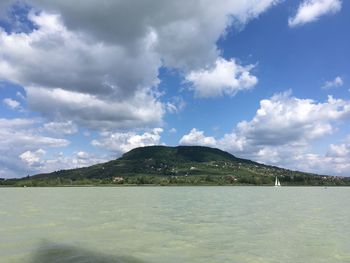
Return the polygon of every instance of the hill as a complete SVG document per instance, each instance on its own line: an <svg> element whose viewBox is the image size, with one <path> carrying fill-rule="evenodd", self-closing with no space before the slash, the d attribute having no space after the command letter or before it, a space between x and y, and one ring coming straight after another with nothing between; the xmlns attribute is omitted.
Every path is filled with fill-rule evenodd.
<svg viewBox="0 0 350 263"><path fill-rule="evenodd" d="M34 186L87 185L116 184L142 184L171 185L230 185L232 184L243 185L249 184L254 185L272 185L277 175L283 185L342 185L350 183L348 178L332 177L294 171L262 164L245 159L238 158L227 152L214 148L199 146L179 146L175 147L161 146L149 146L134 149L126 153L118 159L84 168L56 171L52 173L42 174L15 180L6 180L0 181L0 184L22 186Z"/></svg>

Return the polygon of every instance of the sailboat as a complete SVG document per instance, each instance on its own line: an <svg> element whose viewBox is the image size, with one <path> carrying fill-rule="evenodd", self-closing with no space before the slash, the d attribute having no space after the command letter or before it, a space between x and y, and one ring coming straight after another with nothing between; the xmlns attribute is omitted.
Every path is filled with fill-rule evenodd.
<svg viewBox="0 0 350 263"><path fill-rule="evenodd" d="M275 182L275 187L280 187L281 185L279 180L276 175Z"/></svg>

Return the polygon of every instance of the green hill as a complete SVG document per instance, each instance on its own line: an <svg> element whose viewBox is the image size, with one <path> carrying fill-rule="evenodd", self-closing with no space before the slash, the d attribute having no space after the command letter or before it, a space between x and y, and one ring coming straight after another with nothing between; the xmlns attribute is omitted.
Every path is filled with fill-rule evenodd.
<svg viewBox="0 0 350 263"><path fill-rule="evenodd" d="M288 170L272 166L265 165L244 159L238 158L224 151L214 148L198 146L179 146L175 147L161 146L149 146L134 149L124 154L121 158L111 161L83 168L56 171L51 173L34 175L30 177L14 180L6 180L0 181L0 184L22 186L50 186L70 185L135 184L178 185L230 185L234 184L241 185L272 185L277 175L283 185L340 185L349 184L348 178L331 177Z"/></svg>

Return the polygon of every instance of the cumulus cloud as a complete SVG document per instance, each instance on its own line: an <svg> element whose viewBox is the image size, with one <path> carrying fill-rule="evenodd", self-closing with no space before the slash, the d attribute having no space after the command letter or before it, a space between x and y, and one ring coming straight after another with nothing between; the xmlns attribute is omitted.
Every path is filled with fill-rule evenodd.
<svg viewBox="0 0 350 263"><path fill-rule="evenodd" d="M60 14L38 13L29 13L29 19L39 28L29 33L7 33L2 31L0 35L1 54L6 58L1 61L1 77L26 86L36 86L48 88L62 88L73 91L98 95L106 95L114 97L125 96L141 86L151 86L158 82L157 75L159 65L157 56L153 56L151 48L153 40L146 37L139 50L135 50L134 56L130 56L124 47L109 45L99 41L94 41L85 35L70 31L63 23Z"/></svg>
<svg viewBox="0 0 350 263"><path fill-rule="evenodd" d="M196 96L201 97L215 97L224 95L228 95L232 96L236 94L239 90L245 90L249 89L253 87L257 84L258 80L256 77L250 74L250 70L254 67L253 65L243 66L239 65L234 59L226 60L220 57L216 61L214 67L205 69L201 69L197 71L191 71L186 77L186 81L187 81L193 84L193 88Z"/></svg>
<svg viewBox="0 0 350 263"><path fill-rule="evenodd" d="M299 99L291 96L290 92L278 94L269 99L261 100L260 107L256 113L255 117L249 122L245 121L240 122L237 126L237 132L244 135L248 140L257 145L264 145L285 144L291 142L313 139L332 133L333 129L332 122L350 117L350 102L339 99L335 99L331 96L328 97L328 101L323 103L318 103L309 99Z"/></svg>
<svg viewBox="0 0 350 263"><path fill-rule="evenodd" d="M19 156L22 161L31 172L32 173L42 173L51 172L64 169L70 169L84 167L108 161L113 158L106 156L99 156L83 151L78 151L73 153L69 155L66 155L61 152L53 156L53 158L49 158L45 156L46 152L41 149L34 151L27 151L23 153Z"/></svg>
<svg viewBox="0 0 350 263"><path fill-rule="evenodd" d="M39 29L27 34L0 32L0 55L7 58L0 61L0 78L9 80L23 85L26 90L28 102L31 108L51 117L70 118L79 123L93 128L100 127L106 122L113 128L132 128L136 126L151 125L155 123L160 123L163 112L161 105L148 89L158 82L157 73L159 65L157 56L152 56L149 52L140 50L134 57L129 57L124 48L91 41L85 37L70 31L63 25L60 16L44 13L37 15L31 14L30 19L38 25ZM147 50L147 42L142 46Z"/></svg>
<svg viewBox="0 0 350 263"><path fill-rule="evenodd" d="M7 177L5 178L23 176L29 173L33 172L32 165L35 166L37 160L46 148L56 148L68 146L70 142L65 139L46 136L41 134L38 128L40 121L35 119L0 119L0 166L3 167L0 173L1 177Z"/></svg>
<svg viewBox="0 0 350 263"><path fill-rule="evenodd" d="M329 81L326 81L322 87L323 89L327 89L340 87L344 85L344 82L342 78L338 76L333 80Z"/></svg>
<svg viewBox="0 0 350 263"><path fill-rule="evenodd" d="M156 128L149 132L145 132L142 134L138 134L134 132L127 132L123 133L119 132L115 133L107 132L101 133L101 138L92 141L91 144L94 146L101 147L108 150L119 153L123 153L135 148L160 144L161 134L164 130L161 128Z"/></svg>
<svg viewBox="0 0 350 263"><path fill-rule="evenodd" d="M329 14L335 14L341 10L342 2L341 0L304 0L300 5L294 17L289 18L288 23L290 27L294 27L302 25L308 23L316 21L322 16Z"/></svg>
<svg viewBox="0 0 350 263"><path fill-rule="evenodd" d="M55 153L55 151L67 147L71 142L61 138L51 137L44 134L50 131L43 128L51 129L55 128L62 130L52 133L56 135L63 135L74 131L74 125L70 126L71 122L63 123L44 123L38 119L0 119L0 178L6 178L21 177L29 174L29 175L46 172L51 172L57 170L74 168L92 165L98 163L110 160L112 157L105 155L100 156L83 151L76 151L71 154Z"/></svg>
<svg viewBox="0 0 350 263"><path fill-rule="evenodd" d="M178 71L180 76L187 76L191 73L214 69L218 61L224 62L220 57L221 52L216 44L220 37L224 36L228 28L233 25L241 27L280 1L276 0L219 1L199 0L162 1L158 0L119 1L107 0L102 3L93 0L82 3L66 0L23 0L31 9L26 20L31 27L24 28L18 27L0 28L0 81L12 82L23 87L25 91L25 99L30 109L39 112L49 120L48 124L25 120L10 120L12 126L6 128L0 127L0 164L2 174L17 176L34 171L42 171L54 168L74 166L68 159L78 160L76 165L81 165L83 154L57 157L56 163L45 154L36 162L31 165L20 158L21 154L27 160L38 155L39 148L49 153L48 148L67 146L70 142L57 136L75 133L74 125L85 127L105 132L92 144L117 152L123 152L135 147L160 143L161 129L149 130L147 129L161 126L165 113L178 113L186 104L180 100L162 101L158 87L160 81L158 77L160 68L165 67ZM236 66L235 75L230 76L244 86L256 77L249 74L250 69L240 65L234 59L225 62ZM231 83L225 84L221 95L233 94ZM0 2L0 10L4 10L10 1L5 0ZM141 134L125 130L148 130Z"/></svg>
<svg viewBox="0 0 350 263"><path fill-rule="evenodd" d="M111 160L115 158L114 157L105 155L98 155L91 153L83 151L76 151L78 152L74 152L71 156L65 156L64 154L60 154L58 158L53 159L49 160L46 160L46 166L48 171L62 169L62 167L69 168L74 168L85 167L100 163L106 162Z"/></svg>
<svg viewBox="0 0 350 263"><path fill-rule="evenodd" d="M68 118L80 124L93 129L122 129L148 126L152 126L156 124L160 124L164 112L163 105L145 91L136 92L133 97L126 101L116 101L100 98L97 96L59 89L50 89L27 87L27 96L29 99L29 104L32 108L42 112L47 116L62 119Z"/></svg>
<svg viewBox="0 0 350 263"><path fill-rule="evenodd" d="M21 106L20 102L17 101L13 99L9 98L5 98L4 100L3 98L3 103L8 107L13 110L18 109L21 107L20 104Z"/></svg>
<svg viewBox="0 0 350 263"><path fill-rule="evenodd" d="M348 155L348 145L331 145L327 155L323 156L317 155L310 153L311 147L311 143L317 139L333 133L338 122L350 119L350 101L335 99L330 96L326 102L320 103L307 99L300 99L292 96L290 91L285 93L277 94L269 99L265 99L260 102L260 106L252 120L239 122L232 132L227 134L220 138L209 137L205 136L203 131L192 129L190 133L182 137L179 143L186 145L203 145L217 147L230 152L238 156L269 164L278 165L293 169L298 169L313 172L331 172L331 161L326 162L330 166L322 166L322 169L316 166L317 160L327 160L333 156L341 157L344 159L336 159L339 165L338 173L350 172L350 170L339 169L349 160ZM310 160L310 164L306 163Z"/></svg>
<svg viewBox="0 0 350 263"><path fill-rule="evenodd" d="M94 129L102 127L110 129L126 129L152 127L160 126L165 112L176 112L180 108L172 103L163 105L157 95L158 71L162 66L179 70L185 74L199 72L207 65L214 65L220 53L215 43L225 33L227 28L234 24L244 25L278 2L277 0L222 1L196 0L185 0L166 2L158 0L140 1L118 1L108 0L101 4L97 1L78 3L66 0L55 1L29 0L25 2L34 8L28 15L28 21L33 24L33 30L28 32L6 32L0 29L0 79L14 82L23 86L26 90L28 103L31 108L53 119L69 118L78 124ZM232 94L239 90L238 86L243 87L251 86L255 79L246 68L235 63L235 71L231 79L237 78L238 84L225 82L222 94ZM226 65L234 64L232 59Z"/></svg>
<svg viewBox="0 0 350 263"><path fill-rule="evenodd" d="M213 137L207 137L205 136L203 131L198 130L194 128L193 128L190 132L182 137L179 142L180 145L199 145L204 146L215 147L217 144L216 139Z"/></svg>
<svg viewBox="0 0 350 263"><path fill-rule="evenodd" d="M59 139L50 137L42 136L34 126L39 121L31 119L0 119L0 145L1 149L5 150L9 150L19 146L23 148L32 148L39 147L43 145L54 147L61 147L66 146L70 143L65 139Z"/></svg>
<svg viewBox="0 0 350 263"><path fill-rule="evenodd" d="M27 151L18 156L20 157L20 159L29 165L32 166L40 161L40 159L44 156L46 152L42 149L38 149L38 150L31 152L33 151Z"/></svg>
<svg viewBox="0 0 350 263"><path fill-rule="evenodd" d="M316 171L320 173L327 174L345 176L350 176L350 144L331 144L326 154L304 154L296 164L297 167L306 171Z"/></svg>
<svg viewBox="0 0 350 263"><path fill-rule="evenodd" d="M168 2L158 0L118 1L108 0L102 5L97 1L92 1L81 3L73 3L68 0L56 0L52 1L38 0L32 0L33 5L61 14L66 25L74 31L81 31L102 41L132 48L138 45L152 31L158 41L155 47L156 52L160 54L166 66L181 68L203 67L202 65L216 58L218 51L215 43L221 35L225 33L225 29L234 22L244 24L258 16L279 1L275 0L222 1L196 0L183 0Z"/></svg>

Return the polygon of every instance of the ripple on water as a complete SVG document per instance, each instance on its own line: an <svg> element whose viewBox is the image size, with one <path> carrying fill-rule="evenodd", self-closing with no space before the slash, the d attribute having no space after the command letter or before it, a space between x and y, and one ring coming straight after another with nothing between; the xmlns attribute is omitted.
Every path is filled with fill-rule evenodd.
<svg viewBox="0 0 350 263"><path fill-rule="evenodd" d="M350 262L350 208L347 203L350 198L350 188L328 188L326 192L323 188L283 187L277 191L273 188L265 187L160 187L96 188L66 188L0 189L2 200L0 204L0 251L2 263L35 262L163 262L236 262L297 263L314 262L337 263Z"/></svg>

